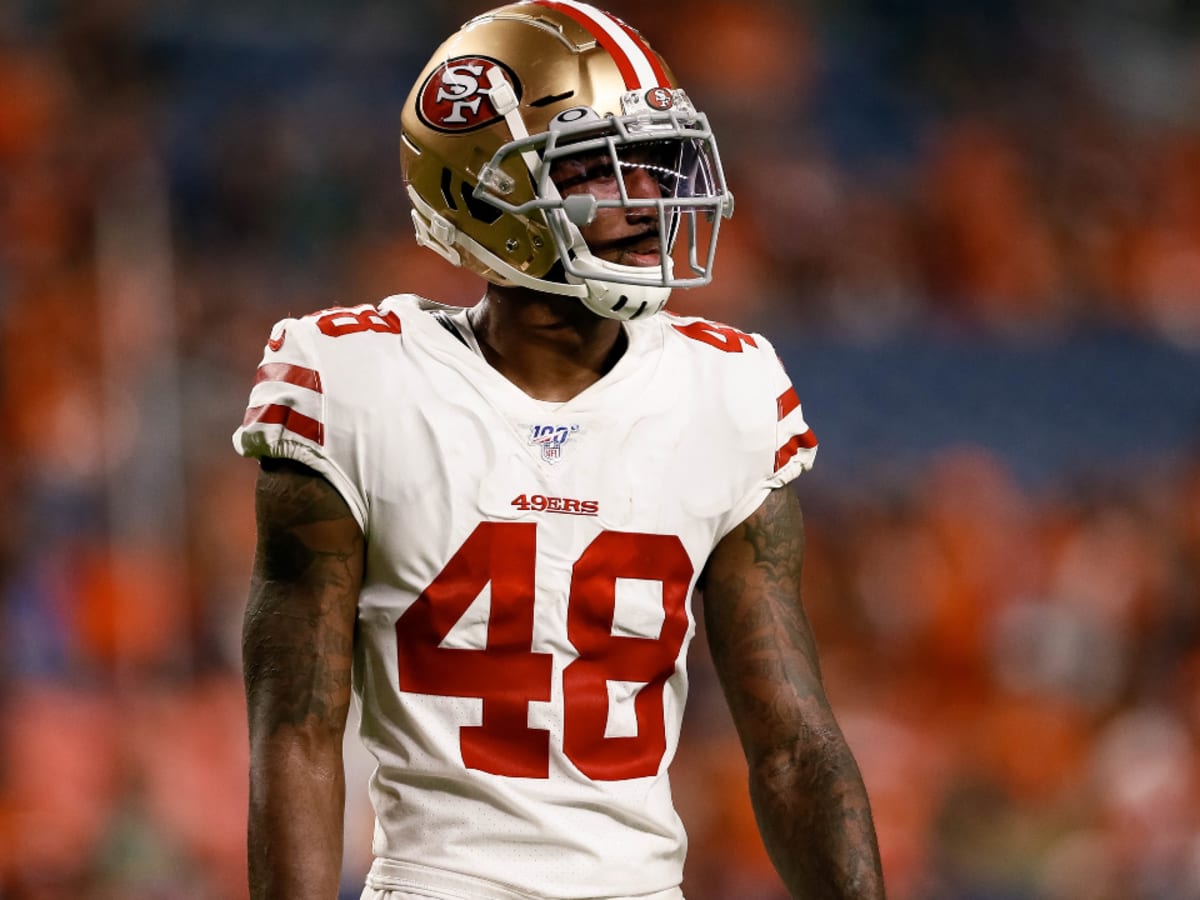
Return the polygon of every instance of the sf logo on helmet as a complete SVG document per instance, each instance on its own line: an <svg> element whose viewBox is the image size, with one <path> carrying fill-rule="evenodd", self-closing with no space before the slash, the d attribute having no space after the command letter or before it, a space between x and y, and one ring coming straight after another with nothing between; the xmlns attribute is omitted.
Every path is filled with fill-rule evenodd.
<svg viewBox="0 0 1200 900"><path fill-rule="evenodd" d="M674 99L670 90L663 87L655 87L646 92L645 96L645 100L648 105L654 109L661 111L665 111L672 108L674 104Z"/></svg>
<svg viewBox="0 0 1200 900"><path fill-rule="evenodd" d="M417 97L416 110L421 121L429 127L446 132L464 132L489 125L499 118L489 96L490 88L487 71L496 65L501 68L520 97L520 86L513 72L500 61L480 56L465 56L448 60L433 71L421 87Z"/></svg>

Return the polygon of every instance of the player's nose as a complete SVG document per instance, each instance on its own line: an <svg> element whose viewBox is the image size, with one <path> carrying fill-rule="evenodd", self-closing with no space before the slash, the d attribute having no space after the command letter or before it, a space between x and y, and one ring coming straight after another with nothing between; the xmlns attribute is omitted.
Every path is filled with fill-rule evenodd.
<svg viewBox="0 0 1200 900"><path fill-rule="evenodd" d="M625 187L629 196L634 199L656 199L662 197L662 190L658 180L648 169L640 166L634 166L627 169L624 174Z"/></svg>
<svg viewBox="0 0 1200 900"><path fill-rule="evenodd" d="M647 170L640 167L629 169L625 176L625 187L630 200L655 200L662 197L661 186L656 178ZM655 222L658 218L658 210L656 206L636 206L626 209L626 220L631 223Z"/></svg>

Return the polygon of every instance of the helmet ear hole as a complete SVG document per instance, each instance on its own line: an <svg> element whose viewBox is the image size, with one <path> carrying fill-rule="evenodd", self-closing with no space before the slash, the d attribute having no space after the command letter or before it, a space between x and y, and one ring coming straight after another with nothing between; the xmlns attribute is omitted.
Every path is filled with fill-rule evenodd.
<svg viewBox="0 0 1200 900"><path fill-rule="evenodd" d="M443 167L440 182L440 187L442 196L448 208L454 210L458 210L458 204L456 203L452 189L452 173L449 168Z"/></svg>
<svg viewBox="0 0 1200 900"><path fill-rule="evenodd" d="M448 210L456 211L465 208L468 214L474 219L485 225L492 225L503 215L503 211L496 207L475 197L471 186L447 167L442 167L440 181L440 192Z"/></svg>
<svg viewBox="0 0 1200 900"><path fill-rule="evenodd" d="M469 214L475 219L486 225L494 224L500 218L503 213L501 209L475 197L473 191L460 181L460 187L463 201Z"/></svg>

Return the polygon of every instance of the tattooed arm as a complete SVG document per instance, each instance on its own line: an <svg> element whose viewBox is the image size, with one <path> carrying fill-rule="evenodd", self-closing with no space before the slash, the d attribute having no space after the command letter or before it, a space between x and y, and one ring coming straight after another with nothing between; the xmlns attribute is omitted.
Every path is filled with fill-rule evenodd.
<svg viewBox="0 0 1200 900"><path fill-rule="evenodd" d="M263 459L256 492L258 540L243 630L243 661L250 734L250 795L248 841L250 893L253 900L297 900L336 897L341 869L344 802L342 739L350 701L350 675L358 593L363 577L364 539L344 500L325 479L304 466L287 461Z"/></svg>
<svg viewBox="0 0 1200 900"><path fill-rule="evenodd" d="M880 862L869 804L858 767L832 713L822 685L814 640L799 598L804 539L801 511L793 491L786 487L772 491L760 508L719 543L705 569L703 587L705 621L711 653L748 761L751 800L767 852L793 898L878 900L884 896Z"/></svg>

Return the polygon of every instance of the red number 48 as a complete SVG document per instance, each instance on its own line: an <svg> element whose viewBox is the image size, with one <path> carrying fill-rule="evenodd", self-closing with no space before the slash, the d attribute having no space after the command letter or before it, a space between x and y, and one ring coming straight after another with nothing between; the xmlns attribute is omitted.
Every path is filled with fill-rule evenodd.
<svg viewBox="0 0 1200 900"><path fill-rule="evenodd" d="M549 773L550 732L527 725L529 702L551 699L552 654L533 651L536 523L486 522L479 524L440 573L396 623L400 690L424 694L482 699L482 723L460 728L462 760L468 767L503 776L546 778ZM663 689L673 670L687 630L686 601L694 567L677 536L603 531L585 550L573 567L567 611L567 636L579 655L563 669L563 752L582 773L595 780L621 780L655 775L666 749ZM657 639L612 634L618 578L642 579L661 582L664 620ZM483 650L439 646L484 587L491 583L491 611ZM638 733L630 736L607 736L609 680L644 683L634 701Z"/></svg>

